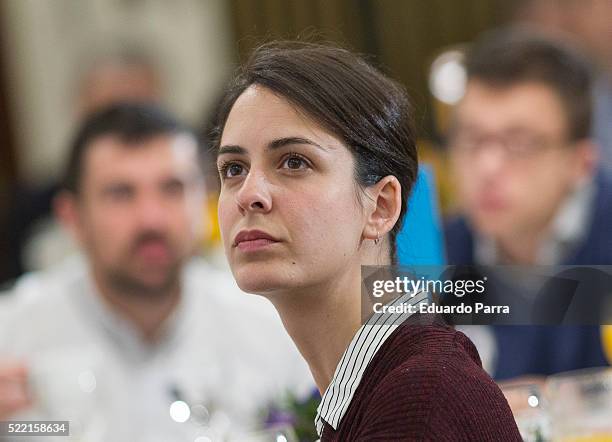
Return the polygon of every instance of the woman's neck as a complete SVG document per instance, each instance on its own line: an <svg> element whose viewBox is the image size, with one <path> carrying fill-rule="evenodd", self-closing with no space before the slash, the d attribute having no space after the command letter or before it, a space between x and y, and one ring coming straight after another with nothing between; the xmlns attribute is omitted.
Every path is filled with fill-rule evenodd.
<svg viewBox="0 0 612 442"><path fill-rule="evenodd" d="M361 283L360 266L356 270L349 270L343 275L337 275L333 280L319 285L302 288L298 293L294 290L286 291L268 296L278 311L286 329L302 355L306 359L319 390L323 394L332 379L339 361L361 324Z"/></svg>

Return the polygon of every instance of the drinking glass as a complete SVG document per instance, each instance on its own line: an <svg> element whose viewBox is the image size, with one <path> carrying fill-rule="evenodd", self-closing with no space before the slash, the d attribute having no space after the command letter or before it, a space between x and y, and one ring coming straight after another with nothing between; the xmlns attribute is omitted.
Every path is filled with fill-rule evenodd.
<svg viewBox="0 0 612 442"><path fill-rule="evenodd" d="M549 430L545 407L543 400L541 389L539 384L531 383L518 383L501 387L502 391L508 402L524 442L540 442L548 440Z"/></svg>
<svg viewBox="0 0 612 442"><path fill-rule="evenodd" d="M548 377L545 387L545 394L547 398L547 406L551 425L553 441L566 442L595 442L612 441L612 368L595 368L562 373Z"/></svg>

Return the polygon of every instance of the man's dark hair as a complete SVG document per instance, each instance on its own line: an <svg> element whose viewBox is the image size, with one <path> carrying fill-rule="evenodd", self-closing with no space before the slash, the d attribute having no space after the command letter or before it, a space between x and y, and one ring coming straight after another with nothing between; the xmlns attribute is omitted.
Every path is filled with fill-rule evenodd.
<svg viewBox="0 0 612 442"><path fill-rule="evenodd" d="M268 43L256 49L235 78L221 104L213 137L214 147L219 148L220 137L232 106L241 94L251 85L259 85L266 88L287 100L341 140L351 152L356 162L355 179L358 184L365 187L374 184L382 178L389 175L395 176L401 184L402 202L400 217L390 233L391 261L396 262L395 240L405 214L408 197L416 180L418 166L415 129L413 123L413 109L403 87L383 74L363 59L347 50L329 45L290 41Z"/></svg>
<svg viewBox="0 0 612 442"><path fill-rule="evenodd" d="M168 112L157 106L149 103L124 102L111 105L93 113L84 120L77 133L72 144L63 182L64 189L76 194L80 191L80 188L84 166L84 159L87 151L95 140L103 136L112 135L128 145L135 145L161 135L171 135L190 132L177 119Z"/></svg>
<svg viewBox="0 0 612 442"><path fill-rule="evenodd" d="M561 99L568 121L568 137L573 141L588 138L591 127L591 68L588 61L570 45L543 35L535 30L519 27L493 31L483 34L472 47L466 58L466 65L468 80L473 79L484 82L492 86L507 87L526 82L539 82L553 89Z"/></svg>

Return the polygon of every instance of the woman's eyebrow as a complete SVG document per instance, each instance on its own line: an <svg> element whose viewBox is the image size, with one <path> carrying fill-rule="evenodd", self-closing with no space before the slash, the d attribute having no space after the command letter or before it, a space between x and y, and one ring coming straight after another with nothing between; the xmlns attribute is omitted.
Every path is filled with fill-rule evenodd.
<svg viewBox="0 0 612 442"><path fill-rule="evenodd" d="M272 141L268 144L268 149L273 150L289 145L303 144L310 145L314 146L326 152L329 150L318 144L313 141L306 138L298 137L284 137L282 138L276 139Z"/></svg>
<svg viewBox="0 0 612 442"><path fill-rule="evenodd" d="M313 146L326 152L330 150L307 138L299 137L284 137L273 140L268 144L267 149L274 150L290 145L303 144ZM217 155L219 156L225 154L235 154L248 155L248 150L241 146L237 145L224 145L219 148Z"/></svg>
<svg viewBox="0 0 612 442"><path fill-rule="evenodd" d="M248 153L246 149L238 145L226 145L219 148L217 155L228 154L242 154L246 155Z"/></svg>

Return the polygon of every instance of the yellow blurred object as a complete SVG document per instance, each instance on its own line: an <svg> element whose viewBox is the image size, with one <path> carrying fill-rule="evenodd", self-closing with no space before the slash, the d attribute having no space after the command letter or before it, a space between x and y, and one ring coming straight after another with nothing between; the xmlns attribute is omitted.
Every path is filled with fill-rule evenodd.
<svg viewBox="0 0 612 442"><path fill-rule="evenodd" d="M205 252L215 249L219 246L221 242L220 227L219 227L217 211L218 205L218 194L209 194L203 207L205 223L204 224L204 231L202 237L202 247Z"/></svg>
<svg viewBox="0 0 612 442"><path fill-rule="evenodd" d="M602 325L601 328L601 333L602 347L605 355L606 355L608 361L612 366L612 325Z"/></svg>
<svg viewBox="0 0 612 442"><path fill-rule="evenodd" d="M596 433L588 435L571 437L566 438L562 439L562 442L612 442L612 432L607 433Z"/></svg>

